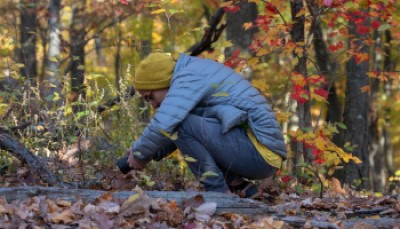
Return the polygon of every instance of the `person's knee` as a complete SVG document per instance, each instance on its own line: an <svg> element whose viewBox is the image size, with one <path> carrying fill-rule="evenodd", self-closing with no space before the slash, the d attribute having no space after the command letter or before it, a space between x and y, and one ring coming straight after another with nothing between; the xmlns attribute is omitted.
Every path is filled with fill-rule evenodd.
<svg viewBox="0 0 400 229"><path fill-rule="evenodd" d="M188 114L188 115L182 122L178 127L177 131L178 133L178 138L180 137L193 136L196 130L199 131L199 128L201 124L201 117L193 114Z"/></svg>

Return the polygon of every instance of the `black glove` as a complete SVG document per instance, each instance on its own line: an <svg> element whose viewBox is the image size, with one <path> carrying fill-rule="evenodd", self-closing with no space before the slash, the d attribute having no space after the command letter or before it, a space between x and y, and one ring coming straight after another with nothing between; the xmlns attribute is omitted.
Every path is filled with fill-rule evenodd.
<svg viewBox="0 0 400 229"><path fill-rule="evenodd" d="M123 174L126 174L132 170L133 169L129 166L128 161L128 157L126 156L127 157L120 158L116 163L116 164L120 170Z"/></svg>

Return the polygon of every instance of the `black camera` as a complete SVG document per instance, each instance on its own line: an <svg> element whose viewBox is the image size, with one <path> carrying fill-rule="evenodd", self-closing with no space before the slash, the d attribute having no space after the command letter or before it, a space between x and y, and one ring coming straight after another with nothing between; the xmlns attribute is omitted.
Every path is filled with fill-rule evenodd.
<svg viewBox="0 0 400 229"><path fill-rule="evenodd" d="M132 169L129 165L128 161L128 157L122 157L124 158L120 158L116 163L116 164L120 170L123 174L126 174L132 170Z"/></svg>

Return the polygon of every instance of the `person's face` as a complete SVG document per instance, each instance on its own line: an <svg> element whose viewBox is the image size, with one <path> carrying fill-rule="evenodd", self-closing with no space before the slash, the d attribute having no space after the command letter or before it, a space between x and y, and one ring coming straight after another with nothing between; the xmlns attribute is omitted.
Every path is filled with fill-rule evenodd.
<svg viewBox="0 0 400 229"><path fill-rule="evenodd" d="M143 97L146 102L150 103L150 105L154 108L158 108L161 104L165 97L168 91L168 88L164 88L166 89L148 90L138 90L138 93Z"/></svg>

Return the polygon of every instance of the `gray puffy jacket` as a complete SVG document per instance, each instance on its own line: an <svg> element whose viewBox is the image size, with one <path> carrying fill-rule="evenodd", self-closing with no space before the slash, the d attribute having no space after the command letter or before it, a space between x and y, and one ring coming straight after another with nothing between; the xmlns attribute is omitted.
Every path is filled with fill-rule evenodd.
<svg viewBox="0 0 400 229"><path fill-rule="evenodd" d="M286 159L286 147L280 127L273 112L264 97L245 79L230 68L226 67L222 64L211 60L188 56L182 53L177 61L172 78L169 90L164 100L154 116L138 140L134 142L132 147L134 152L140 152L139 155L135 154L138 159L144 161L148 161L154 158L156 154L171 142L165 135L165 132L170 134L174 133L176 129L189 113L199 114L206 117L215 117L221 121L223 133L227 132L233 127L246 123L259 141L272 151Z"/></svg>

